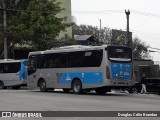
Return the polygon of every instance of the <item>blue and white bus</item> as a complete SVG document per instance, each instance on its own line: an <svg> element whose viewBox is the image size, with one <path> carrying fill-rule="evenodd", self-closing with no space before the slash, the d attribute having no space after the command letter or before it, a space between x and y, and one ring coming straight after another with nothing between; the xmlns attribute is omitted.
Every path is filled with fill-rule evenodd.
<svg viewBox="0 0 160 120"><path fill-rule="evenodd" d="M18 89L23 85L27 85L27 60L19 60L7 59L3 59L5 60L0 60L0 88L2 89L6 89L8 87L12 87L14 89Z"/></svg>
<svg viewBox="0 0 160 120"><path fill-rule="evenodd" d="M64 92L69 92L71 89L76 94L82 93L84 91L91 90L95 90L97 94L104 94L112 89L122 89L127 88L133 85L133 81L132 76L133 78L132 61L132 49L127 47L121 46L108 46L104 45L100 46L90 46L74 45L72 46L67 46L44 51L30 52L28 59L29 64L28 69L28 87L32 88L39 87L42 92L46 91L50 89L59 89L59 88L64 90Z"/></svg>

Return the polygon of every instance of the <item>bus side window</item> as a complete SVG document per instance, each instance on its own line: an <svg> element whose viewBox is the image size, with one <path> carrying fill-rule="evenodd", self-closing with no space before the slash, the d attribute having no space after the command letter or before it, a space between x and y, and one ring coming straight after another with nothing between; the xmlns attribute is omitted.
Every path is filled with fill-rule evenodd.
<svg viewBox="0 0 160 120"><path fill-rule="evenodd" d="M59 63L58 67L61 68L65 68L69 67L69 53L60 53L58 59L59 57Z"/></svg>
<svg viewBox="0 0 160 120"><path fill-rule="evenodd" d="M18 62L19 63L15 62L17 63L6 63L2 65L1 65L0 69L0 73L17 73L20 69L20 63Z"/></svg>
<svg viewBox="0 0 160 120"><path fill-rule="evenodd" d="M17 73L20 69L21 63L19 62L15 63L12 63L8 64L8 70L9 68L8 73Z"/></svg>
<svg viewBox="0 0 160 120"><path fill-rule="evenodd" d="M42 60L43 63L41 67L42 68L48 68L49 66L49 62L44 60L43 62Z"/></svg>
<svg viewBox="0 0 160 120"><path fill-rule="evenodd" d="M3 64L0 64L0 73L3 73L4 71Z"/></svg>
<svg viewBox="0 0 160 120"><path fill-rule="evenodd" d="M36 69L37 67L37 58L36 57L34 58L30 58L29 64L29 68L32 69Z"/></svg>
<svg viewBox="0 0 160 120"><path fill-rule="evenodd" d="M92 59L92 55L93 51L86 51L83 57L84 57L84 62L83 60L84 64L84 67L91 67L92 65L92 61L95 61Z"/></svg>
<svg viewBox="0 0 160 120"><path fill-rule="evenodd" d="M48 54L47 59L49 69L50 68L57 68L58 64L58 60L59 62L58 58L57 53L50 53L52 54Z"/></svg>
<svg viewBox="0 0 160 120"><path fill-rule="evenodd" d="M101 65L103 53L103 50L95 50L91 51L87 51L85 52L84 61L84 66L87 67L97 67Z"/></svg>
<svg viewBox="0 0 160 120"><path fill-rule="evenodd" d="M8 73L8 69L9 71L8 66L6 63L4 66L4 73Z"/></svg>
<svg viewBox="0 0 160 120"><path fill-rule="evenodd" d="M46 68L52 68L53 65L52 60L48 60L48 67Z"/></svg>
<svg viewBox="0 0 160 120"><path fill-rule="evenodd" d="M80 51L76 52L70 53L69 57L70 55L70 67L84 67L83 61L83 57L85 53L83 51Z"/></svg>
<svg viewBox="0 0 160 120"><path fill-rule="evenodd" d="M46 55L38 55L37 67L40 68L46 68L47 66L47 60Z"/></svg>
<svg viewBox="0 0 160 120"><path fill-rule="evenodd" d="M95 67L97 67L101 65L103 56L103 50L97 50L93 52L93 59L96 59L92 62L95 62L93 63Z"/></svg>

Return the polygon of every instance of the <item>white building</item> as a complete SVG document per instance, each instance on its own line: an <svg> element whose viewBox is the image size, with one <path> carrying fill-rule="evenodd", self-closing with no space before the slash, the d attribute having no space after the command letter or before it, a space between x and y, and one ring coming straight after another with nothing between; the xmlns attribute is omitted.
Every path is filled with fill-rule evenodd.
<svg viewBox="0 0 160 120"><path fill-rule="evenodd" d="M61 7L65 9L65 10L62 11L62 12L57 15L57 17L62 18L64 18L64 22L67 23L72 23L71 7L71 0L57 0L57 2L61 2ZM68 27L67 29L66 27L66 30L61 32L58 38L58 39L62 40L66 40L68 38L72 38L72 27Z"/></svg>

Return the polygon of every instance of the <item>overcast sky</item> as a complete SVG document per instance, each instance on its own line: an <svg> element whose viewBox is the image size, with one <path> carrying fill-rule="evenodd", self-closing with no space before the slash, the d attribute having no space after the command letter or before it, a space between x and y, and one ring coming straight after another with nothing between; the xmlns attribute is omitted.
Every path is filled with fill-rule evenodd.
<svg viewBox="0 0 160 120"><path fill-rule="evenodd" d="M158 48L160 49L160 0L72 0L72 15L76 18L76 22L78 25L82 24L91 25L99 27L100 25L100 18L102 22L102 27L108 27L112 29L117 29L126 30L126 19L125 10L130 10L130 31L133 32L133 38L136 36L146 43L146 44L152 46L150 47ZM159 53L157 52L150 54L153 56L153 60L158 61L160 61L160 51L159 49Z"/></svg>

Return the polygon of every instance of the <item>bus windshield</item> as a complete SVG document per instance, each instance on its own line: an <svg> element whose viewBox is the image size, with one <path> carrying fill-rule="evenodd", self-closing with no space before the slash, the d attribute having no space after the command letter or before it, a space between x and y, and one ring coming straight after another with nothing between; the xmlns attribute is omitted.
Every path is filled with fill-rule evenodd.
<svg viewBox="0 0 160 120"><path fill-rule="evenodd" d="M109 46L107 47L108 55L108 59L111 61L117 61L130 62L132 59L132 52L131 48L125 47L113 46Z"/></svg>

